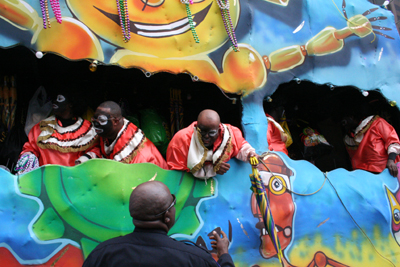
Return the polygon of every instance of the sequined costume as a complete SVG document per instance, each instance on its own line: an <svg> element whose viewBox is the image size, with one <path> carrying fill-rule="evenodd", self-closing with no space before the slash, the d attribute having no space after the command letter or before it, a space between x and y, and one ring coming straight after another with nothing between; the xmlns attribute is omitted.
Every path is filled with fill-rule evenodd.
<svg viewBox="0 0 400 267"><path fill-rule="evenodd" d="M100 141L101 153L104 158L115 160L124 163L144 163L146 162L155 164L164 169L168 169L166 162L158 150L152 142L146 138L142 130L124 118L124 124L114 141L110 145L104 137L100 137Z"/></svg>
<svg viewBox="0 0 400 267"><path fill-rule="evenodd" d="M56 116L51 116L35 125L28 134L28 141L24 145L20 157L29 152L33 154L37 157L40 166L48 164L56 164L66 166L74 166L76 160L80 159L83 162L89 159L101 155L97 145L98 141L98 137L90 122L79 117L75 123L67 127L63 127L60 120L56 119Z"/></svg>
<svg viewBox="0 0 400 267"><path fill-rule="evenodd" d="M239 128L226 124L220 124L219 126L220 130L219 135L213 146L213 150L212 151L205 148L201 138L200 133L196 131L197 122L193 122L190 126L179 131L175 134L170 143L167 150L167 161L169 169L174 170L190 171L195 177L202 178L207 178L215 176L222 162L227 162L233 157L245 162L250 151L255 151L248 142L244 138Z"/></svg>
<svg viewBox="0 0 400 267"><path fill-rule="evenodd" d="M344 140L345 142L346 148L350 156L353 169L361 169L378 173L382 172L386 167L388 159L388 154L392 153L396 153L397 155L395 162L399 162L400 158L398 154L400 153L400 142L397 134L394 128L382 118L378 116L370 116L362 121L355 131L354 138L346 135Z"/></svg>
<svg viewBox="0 0 400 267"><path fill-rule="evenodd" d="M284 153L288 156L288 150L287 150L285 142L287 137L286 136L283 129L282 128L270 115L266 114L268 121L267 139L268 145L269 150L274 151L279 151Z"/></svg>

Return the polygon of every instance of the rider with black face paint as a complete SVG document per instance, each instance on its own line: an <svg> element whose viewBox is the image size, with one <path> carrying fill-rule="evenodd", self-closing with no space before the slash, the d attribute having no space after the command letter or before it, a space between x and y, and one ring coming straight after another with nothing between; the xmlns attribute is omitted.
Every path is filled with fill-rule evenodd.
<svg viewBox="0 0 400 267"><path fill-rule="evenodd" d="M146 138L142 130L137 127L132 123L122 117L120 106L116 102L108 101L103 103L97 108L92 120L96 132L100 137L100 147L101 153L104 158L110 159L125 163L142 163L147 162L155 164L162 168L167 169L167 165L164 159L152 142Z"/></svg>
<svg viewBox="0 0 400 267"><path fill-rule="evenodd" d="M92 118L91 120L94 126L96 133L100 136L104 137L108 139L113 139L113 124L112 120L117 118L111 117L109 116L111 115L103 115L105 114L97 115L95 114Z"/></svg>
<svg viewBox="0 0 400 267"><path fill-rule="evenodd" d="M177 132L169 144L167 151L167 159L168 167L173 170L181 170L191 172L194 176L205 180L218 174L221 175L225 174L230 168L229 160L234 157L242 161L248 161L250 157L257 156L253 147L244 139L240 129L231 125L221 123L218 113L212 110L205 109L199 114L198 119L189 126Z"/></svg>
<svg viewBox="0 0 400 267"><path fill-rule="evenodd" d="M91 123L79 117L83 110L84 105L79 102L79 97L75 95L69 88L62 88L59 93L53 100L53 115L37 124L32 128L28 136L29 141L24 144L16 169L20 173L25 173L45 164L56 164L66 166L73 166L86 160L100 156L100 151L98 147L98 137Z"/></svg>
<svg viewBox="0 0 400 267"><path fill-rule="evenodd" d="M76 122L77 118L73 116L72 106L73 108L73 106L71 102L68 98L61 94L58 94L56 98L52 100L53 106L52 104L53 109L53 113L56 117L57 119L61 121L61 126L65 127L69 126Z"/></svg>
<svg viewBox="0 0 400 267"><path fill-rule="evenodd" d="M58 114L60 115L66 111L68 107L69 109L73 106L72 105L68 99L63 95L57 95L57 97L56 98L52 100L53 106L53 113L57 115Z"/></svg>

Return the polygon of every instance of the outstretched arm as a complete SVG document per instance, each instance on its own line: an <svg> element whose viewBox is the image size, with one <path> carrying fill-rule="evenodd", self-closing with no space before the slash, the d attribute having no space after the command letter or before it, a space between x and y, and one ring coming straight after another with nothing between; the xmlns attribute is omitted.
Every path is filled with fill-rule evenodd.
<svg viewBox="0 0 400 267"><path fill-rule="evenodd" d="M397 177L398 173L398 169L396 164L395 162L396 158L400 153L400 141L397 134L395 130L389 123L382 119L380 119L379 123L377 126L379 130L379 132L384 143L385 149L386 149L388 154L388 158L386 167L388 168L390 173L393 177Z"/></svg>
<svg viewBox="0 0 400 267"><path fill-rule="evenodd" d="M393 177L397 177L398 175L398 170L397 166L395 162L395 157L396 159L397 155L396 153L390 153L388 159L386 167L387 167L390 173Z"/></svg>
<svg viewBox="0 0 400 267"><path fill-rule="evenodd" d="M344 0L343 3L343 9L344 15L347 21L347 26L342 29L336 29L332 27L327 27L321 31L307 42L305 45L295 45L279 49L273 52L268 56L263 56L264 63L268 71L280 72L292 69L304 63L306 56L322 56L335 53L341 50L344 46L344 39L345 39L353 35L363 38L374 33L389 39L394 39L391 37L376 30L382 30L387 31L392 30L389 28L371 25L371 22L387 19L381 16L369 18L365 17L378 9L378 8L368 10L362 14L356 15L348 19L344 8L346 5Z"/></svg>
<svg viewBox="0 0 400 267"><path fill-rule="evenodd" d="M218 262L221 267L228 266L235 266L230 255L229 254L228 250L229 244L230 243L225 232L221 231L222 237L215 231L213 231L212 236L209 237L214 241L211 241L211 246L216 249L217 249L217 252Z"/></svg>

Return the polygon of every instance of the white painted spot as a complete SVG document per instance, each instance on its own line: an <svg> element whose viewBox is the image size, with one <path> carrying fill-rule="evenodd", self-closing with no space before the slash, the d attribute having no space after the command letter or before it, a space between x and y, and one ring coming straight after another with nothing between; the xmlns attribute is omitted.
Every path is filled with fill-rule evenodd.
<svg viewBox="0 0 400 267"><path fill-rule="evenodd" d="M380 61L383 51L383 47L382 47L380 52L379 55L378 61Z"/></svg>
<svg viewBox="0 0 400 267"><path fill-rule="evenodd" d="M249 53L249 58L250 62L254 62L255 60L254 54L253 53Z"/></svg>
<svg viewBox="0 0 400 267"><path fill-rule="evenodd" d="M392 206L396 206L396 200L392 197L394 196L390 195L390 199L392 204Z"/></svg>
<svg viewBox="0 0 400 267"><path fill-rule="evenodd" d="M305 23L305 21L304 21L293 31L293 35L294 34L300 31L303 27Z"/></svg>

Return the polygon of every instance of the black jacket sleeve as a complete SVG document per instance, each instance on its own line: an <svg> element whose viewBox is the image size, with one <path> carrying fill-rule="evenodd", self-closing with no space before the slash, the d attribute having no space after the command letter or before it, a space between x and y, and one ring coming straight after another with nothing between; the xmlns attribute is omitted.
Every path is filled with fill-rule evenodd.
<svg viewBox="0 0 400 267"><path fill-rule="evenodd" d="M220 258L218 260L218 264L222 267L235 267L234 263L230 255L231 254L226 253L224 254L222 254Z"/></svg>

